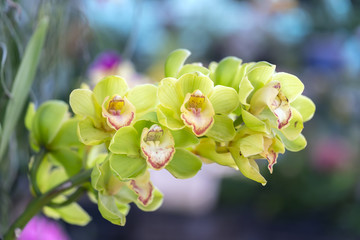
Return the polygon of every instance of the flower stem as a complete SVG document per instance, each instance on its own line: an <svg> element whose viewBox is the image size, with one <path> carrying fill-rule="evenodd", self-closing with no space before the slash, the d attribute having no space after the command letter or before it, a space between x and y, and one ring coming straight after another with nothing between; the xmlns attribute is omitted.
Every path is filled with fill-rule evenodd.
<svg viewBox="0 0 360 240"><path fill-rule="evenodd" d="M64 192L74 187L82 184L88 181L91 174L91 169L81 172L67 180L61 183L42 195L35 198L30 202L25 210L18 218L9 228L5 234L4 240L15 240L17 236L15 232L18 229L22 230L30 219L34 216L46 205L54 198Z"/></svg>

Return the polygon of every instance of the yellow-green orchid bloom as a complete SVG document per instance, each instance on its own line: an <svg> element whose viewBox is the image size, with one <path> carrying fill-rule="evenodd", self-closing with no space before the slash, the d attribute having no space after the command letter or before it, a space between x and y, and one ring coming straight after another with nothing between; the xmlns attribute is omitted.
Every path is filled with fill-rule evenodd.
<svg viewBox="0 0 360 240"><path fill-rule="evenodd" d="M129 90L127 84L124 79L118 76L108 76L103 79L94 87L93 91L86 89L75 89L70 95L70 104L74 113L84 118L79 122L78 133L81 141L88 145L95 145L110 140L114 133L120 128L131 125L145 114L154 110L157 103L157 99L156 95L157 89L155 86L148 84L137 86Z"/></svg>

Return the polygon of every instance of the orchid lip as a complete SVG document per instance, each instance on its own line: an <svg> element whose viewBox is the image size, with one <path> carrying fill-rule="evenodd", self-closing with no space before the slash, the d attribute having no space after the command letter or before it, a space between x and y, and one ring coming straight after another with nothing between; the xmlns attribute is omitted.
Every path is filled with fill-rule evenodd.
<svg viewBox="0 0 360 240"><path fill-rule="evenodd" d="M154 170L159 170L165 167L170 161L175 153L174 140L170 132L161 128L161 127L155 124L150 127L150 129L144 127L141 139L141 148L142 152L148 163Z"/></svg>
<svg viewBox="0 0 360 240"><path fill-rule="evenodd" d="M131 124L135 117L135 107L125 98L127 97L122 97L118 95L114 95L109 101L109 97L106 97L103 103L102 108L102 114L104 118L105 116L107 123L110 128L117 130L121 128L121 127L128 126Z"/></svg>

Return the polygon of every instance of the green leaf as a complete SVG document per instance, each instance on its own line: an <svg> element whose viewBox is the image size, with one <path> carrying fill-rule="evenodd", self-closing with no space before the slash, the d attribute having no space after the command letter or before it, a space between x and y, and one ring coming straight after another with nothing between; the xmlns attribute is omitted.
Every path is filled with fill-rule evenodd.
<svg viewBox="0 0 360 240"><path fill-rule="evenodd" d="M311 99L305 96L301 95L300 94L292 103L291 101L291 106L297 110L301 115L303 119L303 122L309 121L313 116L316 108L315 105Z"/></svg>
<svg viewBox="0 0 360 240"><path fill-rule="evenodd" d="M153 85L149 84L145 84L143 85L139 85L128 91L126 95L127 99L135 106L136 110L136 118L140 117L146 113L154 110L158 102L157 95L157 87Z"/></svg>
<svg viewBox="0 0 360 240"><path fill-rule="evenodd" d="M174 139L176 148L184 148L193 146L199 143L199 139L190 131L187 129L183 129L179 130L171 131L171 133Z"/></svg>
<svg viewBox="0 0 360 240"><path fill-rule="evenodd" d="M269 82L275 71L276 66L266 62L258 62L250 68L248 73L247 75L248 79L254 88L256 90L262 87L267 83Z"/></svg>
<svg viewBox="0 0 360 240"><path fill-rule="evenodd" d="M56 208L44 207L44 213L50 217L55 218L60 218L66 222L73 225L84 226L88 224L91 220L91 218L85 210L81 208L81 206L76 203L72 203L64 207L58 208Z"/></svg>
<svg viewBox="0 0 360 240"><path fill-rule="evenodd" d="M178 75L178 73L183 66L186 60L191 54L191 52L185 49L177 49L169 54L165 63L165 77L175 77L175 79Z"/></svg>
<svg viewBox="0 0 360 240"><path fill-rule="evenodd" d="M137 205L137 207L143 211L150 212L155 211L159 208L160 208L163 202L163 194L157 189L155 189L153 193L153 199L151 203L146 206L145 206L137 201L133 202Z"/></svg>
<svg viewBox="0 0 360 240"><path fill-rule="evenodd" d="M286 97L288 98L289 102L291 102L297 98L303 92L304 88L304 84L295 76L287 73L281 72L282 73L277 73L273 76L273 80L276 81L280 82L281 86L281 90Z"/></svg>
<svg viewBox="0 0 360 240"><path fill-rule="evenodd" d="M119 154L123 154L127 155L138 156L139 155L140 145L139 135L135 128L131 126L127 126L121 128L116 132L111 141L109 146L109 150L114 153Z"/></svg>
<svg viewBox="0 0 360 240"><path fill-rule="evenodd" d="M217 66L215 73L215 85L221 85L231 87L235 89L237 92L239 85L241 79L236 77L240 67L241 67L242 60L238 58L234 57L227 57L220 61L218 65Z"/></svg>
<svg viewBox="0 0 360 240"><path fill-rule="evenodd" d="M242 109L242 117L245 124L249 129L260 132L269 133L271 132L265 122L262 121L244 109Z"/></svg>
<svg viewBox="0 0 360 240"><path fill-rule="evenodd" d="M227 149L225 151L219 152L217 151L217 147L215 142L213 139L207 138L202 138L199 143L195 148L195 153L200 156L206 158L206 159L224 166L228 166L233 168L237 168L237 167L230 153Z"/></svg>
<svg viewBox="0 0 360 240"><path fill-rule="evenodd" d="M125 155L113 154L110 157L109 161L110 163L110 167L113 173L117 176L119 180L123 181L132 179L143 174L147 170L147 165L146 160L140 157L130 157Z"/></svg>
<svg viewBox="0 0 360 240"><path fill-rule="evenodd" d="M95 127L92 120L91 121L90 117L78 122L78 134L80 141L87 145L96 145L104 142L111 139L113 133L104 131Z"/></svg>
<svg viewBox="0 0 360 240"><path fill-rule="evenodd" d="M255 156L253 155L259 154L264 151L264 138L262 134L253 134L248 136L247 136L240 139L240 150L244 157Z"/></svg>
<svg viewBox="0 0 360 240"><path fill-rule="evenodd" d="M32 103L29 103L26 113L25 118L25 125L28 130L31 131L33 119L35 115L36 111L34 103L30 102Z"/></svg>
<svg viewBox="0 0 360 240"><path fill-rule="evenodd" d="M69 99L69 102L73 112L81 116L90 117L94 119L94 120L98 118L97 117L94 99L94 95L93 95L92 91L91 91L87 89L76 89L71 92ZM99 103L97 104L101 104L103 103Z"/></svg>
<svg viewBox="0 0 360 240"><path fill-rule="evenodd" d="M25 52L14 80L11 93L12 97L8 102L6 108L2 126L2 134L0 146L0 164L3 159L3 157L7 148L10 137L14 130L17 125L20 115L23 111L23 109L36 73L41 51L42 50L48 27L49 18L45 17L40 20L36 29L30 40L27 45Z"/></svg>
<svg viewBox="0 0 360 240"><path fill-rule="evenodd" d="M119 76L112 75L114 76L109 76L104 78L99 82L97 84L93 89L93 93L98 104L102 105L106 97L110 97L110 98L115 95L118 95L122 97L124 96L128 89L128 86L125 80Z"/></svg>
<svg viewBox="0 0 360 240"><path fill-rule="evenodd" d="M76 153L66 148L62 148L64 149L60 149L53 151L49 152L49 157L54 161L61 165L65 170L69 177L70 177L76 174L81 170L82 166L82 158Z"/></svg>
<svg viewBox="0 0 360 240"><path fill-rule="evenodd" d="M116 204L115 199L113 196L102 195L99 191L98 196L98 207L100 212L103 217L112 223L116 225L124 226L126 221L126 216L130 208L129 205L125 204Z"/></svg>
<svg viewBox="0 0 360 240"><path fill-rule="evenodd" d="M183 96L177 91L176 86L176 79L170 78L165 78L159 83L158 92L158 97L161 105L165 107L173 110L178 116L180 113L180 108L184 100L184 96Z"/></svg>
<svg viewBox="0 0 360 240"><path fill-rule="evenodd" d="M234 137L236 133L233 123L232 119L225 115L215 115L214 118L214 124L206 134L206 136L210 137L217 141L222 142L231 141Z"/></svg>
<svg viewBox="0 0 360 240"><path fill-rule="evenodd" d="M240 154L238 150L234 148L230 150L231 153L239 169L244 176L255 181L260 183L264 186L265 186L267 182L264 177L260 174L259 169L257 164L254 159L249 159Z"/></svg>
<svg viewBox="0 0 360 240"><path fill-rule="evenodd" d="M205 96L209 95L212 90L213 90L214 84L212 80L208 77L201 74L202 73L195 72L197 73L191 73L183 75L176 83L176 90L180 92L182 96L186 96L187 93L192 93L196 90L200 90ZM181 106L182 105L182 101L181 100L180 105ZM176 96L172 96L173 99Z"/></svg>
<svg viewBox="0 0 360 240"><path fill-rule="evenodd" d="M238 107L239 103L238 95L236 91L232 88L219 85L214 88L214 89L209 98L211 102L214 109L215 113L225 114L229 114L235 110Z"/></svg>
<svg viewBox="0 0 360 240"><path fill-rule="evenodd" d="M183 66L177 75L177 79L178 78L185 74L190 73L196 72L200 72L204 75L208 76L210 72L209 69L208 69L204 67L199 63L200 64L194 63L192 64L187 64Z"/></svg>
<svg viewBox="0 0 360 240"><path fill-rule="evenodd" d="M160 105L159 105L157 109L157 117L159 121L159 123L167 127L172 130L178 130L184 128L185 126L183 122L175 112L171 109L166 108Z"/></svg>
<svg viewBox="0 0 360 240"><path fill-rule="evenodd" d="M175 153L172 160L169 163L166 167L166 168L173 176L177 178L182 179L190 178L196 175L196 174L201 168L202 164L199 158L195 155L184 149L176 149Z"/></svg>
<svg viewBox="0 0 360 240"><path fill-rule="evenodd" d="M281 131L287 139L292 140L294 140L299 136L303 129L303 122L301 114L295 109L293 107L291 110L292 115L288 125L285 128L281 129Z"/></svg>
<svg viewBox="0 0 360 240"><path fill-rule="evenodd" d="M78 120L76 119L70 119L63 123L57 134L52 142L50 143L49 148L54 149L56 149L64 147L78 147L83 146L81 142L79 140L77 133L78 124Z"/></svg>
<svg viewBox="0 0 360 240"><path fill-rule="evenodd" d="M68 105L61 101L56 100L52 100L46 102L40 106L38 110L37 110L33 119L33 123L32 130L35 138L40 145L46 145L50 144L58 132L62 124L68 116Z"/></svg>

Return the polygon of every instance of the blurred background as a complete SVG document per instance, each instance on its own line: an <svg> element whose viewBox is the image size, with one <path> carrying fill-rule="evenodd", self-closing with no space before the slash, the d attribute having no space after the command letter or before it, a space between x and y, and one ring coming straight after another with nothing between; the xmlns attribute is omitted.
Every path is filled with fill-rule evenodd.
<svg viewBox="0 0 360 240"><path fill-rule="evenodd" d="M0 41L6 45L7 58L1 67L6 69L0 94L0 109L4 108L6 101L6 86L10 86L24 51L25 46L35 27L40 13L50 15L50 27L30 99L38 105L47 100L56 98L68 101L69 93L84 81L93 86L100 76L116 73L125 76L131 86L141 83L156 82L162 80L164 60L169 53L176 48L188 48L192 53L189 62L202 62L206 65L212 61L218 61L227 56L237 56L246 62L264 60L277 65L277 71L286 71L299 77L305 84L305 95L310 97L316 104L317 110L313 119L305 124L304 134L308 141L307 149L296 153L287 152L279 158L272 175L267 172L265 161L261 170L268 182L265 187L222 167L204 166L200 174L193 179L178 182L164 173L154 174L153 181L165 194L163 207L154 213L144 213L133 206L127 218L127 225L123 227L113 225L102 218L97 209L86 197L80 202L94 219L87 227L78 227L59 222L60 227L70 239L129 239L133 240L184 239L278 239L360 239L360 233L360 68L360 1L354 0L111 0L46 1L36 0L2 0L0 6ZM8 155L9 161L0 166L2 181L0 191L1 223L12 221L22 210L31 197L26 173L29 156L27 133L23 124L19 124L10 144Z"/></svg>

